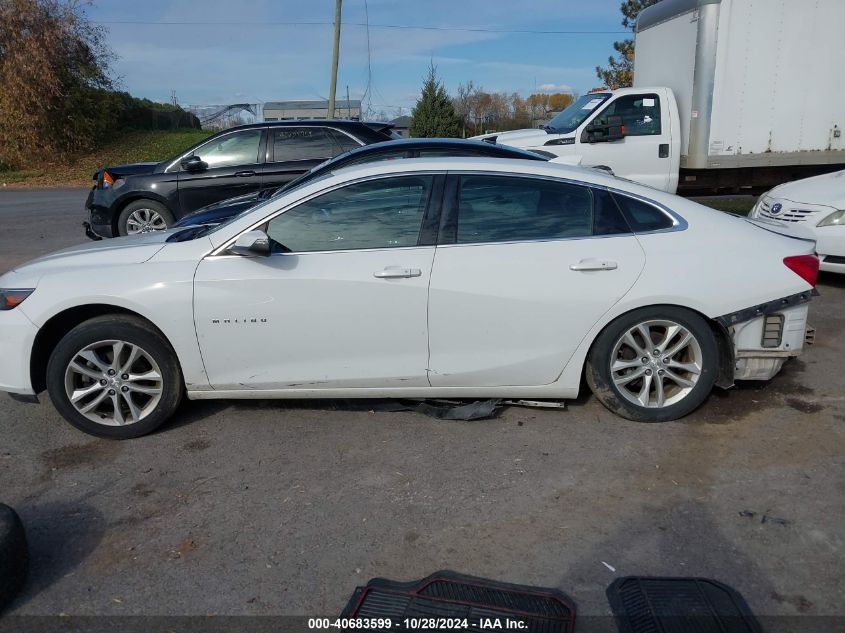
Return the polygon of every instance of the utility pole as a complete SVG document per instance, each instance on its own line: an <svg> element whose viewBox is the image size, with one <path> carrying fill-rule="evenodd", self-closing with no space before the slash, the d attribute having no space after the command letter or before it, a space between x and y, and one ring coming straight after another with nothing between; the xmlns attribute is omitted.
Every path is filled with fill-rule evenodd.
<svg viewBox="0 0 845 633"><path fill-rule="evenodd" d="M334 118L335 108L335 97L338 65L341 19L341 6L342 0L336 0L334 27L334 35L332 65L328 110L327 114L329 119Z"/></svg>
<svg viewBox="0 0 845 633"><path fill-rule="evenodd" d="M347 109L347 119L351 119L351 107L349 97L349 87L347 84L346 88L346 92L347 102L346 101Z"/></svg>

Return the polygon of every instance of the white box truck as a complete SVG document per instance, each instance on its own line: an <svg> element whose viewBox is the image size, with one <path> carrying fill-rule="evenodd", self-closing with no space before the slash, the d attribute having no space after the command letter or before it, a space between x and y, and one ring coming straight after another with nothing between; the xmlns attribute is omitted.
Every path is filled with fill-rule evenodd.
<svg viewBox="0 0 845 633"><path fill-rule="evenodd" d="M752 189L761 190L786 181L844 168L845 86L841 62L845 59L845 38L841 33L845 18L845 0L664 0L644 10L637 19L633 88L586 94L540 129L489 134L476 138L530 149L584 165L609 167L618 175L671 192L708 192Z"/></svg>

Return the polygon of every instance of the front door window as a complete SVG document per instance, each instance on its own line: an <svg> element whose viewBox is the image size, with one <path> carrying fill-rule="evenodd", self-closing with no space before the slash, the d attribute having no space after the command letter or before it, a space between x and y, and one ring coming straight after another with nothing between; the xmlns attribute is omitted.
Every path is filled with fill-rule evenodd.
<svg viewBox="0 0 845 633"><path fill-rule="evenodd" d="M251 165L259 162L258 154L262 131L258 129L251 129L222 136L196 149L193 154L207 164L209 169L242 165Z"/></svg>
<svg viewBox="0 0 845 633"><path fill-rule="evenodd" d="M356 183L319 196L281 214L269 221L266 230L277 250L303 252L389 248L417 246L419 236L432 182L432 176L405 176Z"/></svg>

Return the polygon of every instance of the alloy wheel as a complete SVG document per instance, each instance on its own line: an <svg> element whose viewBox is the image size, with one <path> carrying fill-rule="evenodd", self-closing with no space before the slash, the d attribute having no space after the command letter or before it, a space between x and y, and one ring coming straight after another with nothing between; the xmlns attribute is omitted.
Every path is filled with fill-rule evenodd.
<svg viewBox="0 0 845 633"><path fill-rule="evenodd" d="M610 360L610 371L613 382L620 394L630 402L641 407L654 408L666 407L680 402L693 390L702 372L703 355L700 343L687 328L671 320L647 320L627 330L614 345Z"/></svg>
<svg viewBox="0 0 845 633"><path fill-rule="evenodd" d="M111 426L121 426L133 424L143 419L153 411L161 400L163 389L162 371L151 355L139 346L121 340L105 340L88 345L74 354L65 371L65 391L72 406L82 415L96 423Z"/></svg>
<svg viewBox="0 0 845 633"><path fill-rule="evenodd" d="M128 217L126 221L126 231L128 235L158 231L162 231L167 229L167 223L160 213L153 209L147 208L140 208L133 211Z"/></svg>

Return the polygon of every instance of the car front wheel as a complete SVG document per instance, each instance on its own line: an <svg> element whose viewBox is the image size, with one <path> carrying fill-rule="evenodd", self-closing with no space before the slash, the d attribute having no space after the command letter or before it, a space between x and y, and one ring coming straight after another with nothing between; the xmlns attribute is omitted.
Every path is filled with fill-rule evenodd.
<svg viewBox="0 0 845 633"><path fill-rule="evenodd" d="M183 380L176 356L169 344L155 328L142 319L121 315L110 315L92 319L77 326L61 339L49 359L47 370L47 387L53 404L66 420L81 430L95 436L119 439L133 438L152 432L167 420L176 410L183 394Z"/></svg>
<svg viewBox="0 0 845 633"><path fill-rule="evenodd" d="M636 421L657 422L675 420L695 410L709 395L718 373L718 351L715 336L704 318L688 310L670 306L656 306L636 310L622 316L605 328L593 344L587 359L586 377L591 390L607 408L625 418Z"/></svg>

